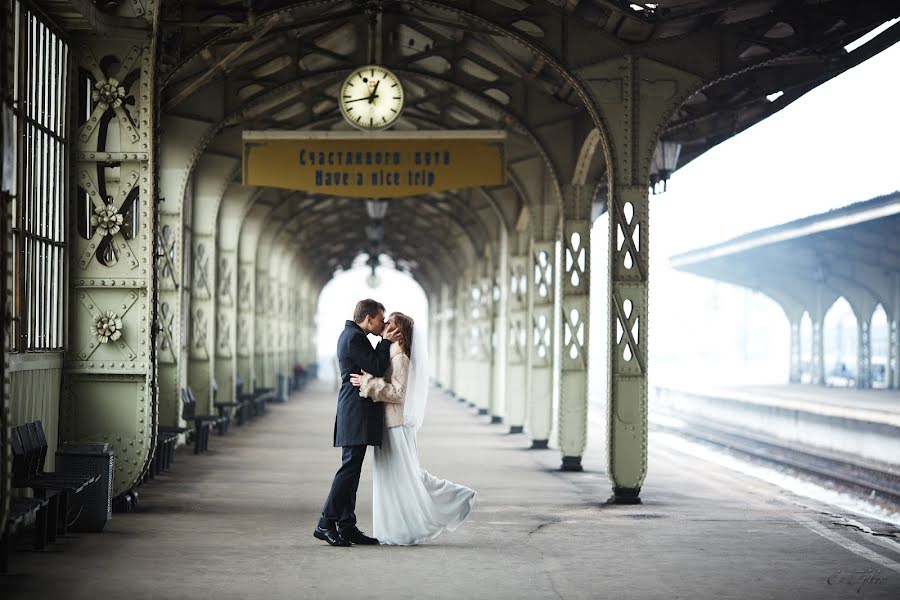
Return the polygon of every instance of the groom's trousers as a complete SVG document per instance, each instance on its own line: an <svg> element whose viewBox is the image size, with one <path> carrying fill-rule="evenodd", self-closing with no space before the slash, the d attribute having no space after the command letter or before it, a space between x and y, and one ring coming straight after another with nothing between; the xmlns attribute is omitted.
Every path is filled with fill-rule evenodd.
<svg viewBox="0 0 900 600"><path fill-rule="evenodd" d="M335 476L319 522L319 528L330 528L336 526L339 531L345 528L355 526L357 521L355 513L356 498L362 466L367 449L366 445L343 446L342 464Z"/></svg>

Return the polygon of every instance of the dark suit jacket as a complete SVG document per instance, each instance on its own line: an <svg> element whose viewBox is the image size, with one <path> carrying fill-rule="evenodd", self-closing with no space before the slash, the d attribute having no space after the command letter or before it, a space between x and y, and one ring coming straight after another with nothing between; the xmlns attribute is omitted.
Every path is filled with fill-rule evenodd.
<svg viewBox="0 0 900 600"><path fill-rule="evenodd" d="M350 383L350 374L360 374L362 369L377 377L382 377L390 362L390 341L382 340L374 349L360 326L351 320L347 320L337 345L337 353L340 369L341 380L334 432L334 447L361 445L381 446L384 426L384 417L383 406L359 395L359 389Z"/></svg>

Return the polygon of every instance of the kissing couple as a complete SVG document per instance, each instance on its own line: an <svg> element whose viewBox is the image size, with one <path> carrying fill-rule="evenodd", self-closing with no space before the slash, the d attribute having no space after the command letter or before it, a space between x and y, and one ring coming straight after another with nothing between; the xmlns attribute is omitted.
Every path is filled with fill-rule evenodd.
<svg viewBox="0 0 900 600"><path fill-rule="evenodd" d="M476 494L474 490L433 476L419 466L416 441L417 432L423 423L429 386L428 343L424 328L416 328L413 318L394 311L385 321L385 307L375 300L365 299L357 303L352 321L348 320L336 344L341 380L334 431L334 446L342 448L342 464L335 476L314 536L333 546L370 545L415 545L435 538L446 531L453 531L468 517L474 505ZM374 539L358 529L355 505L361 470L368 446L374 446L373 509ZM367 337L368 333L383 338L374 348Z"/></svg>

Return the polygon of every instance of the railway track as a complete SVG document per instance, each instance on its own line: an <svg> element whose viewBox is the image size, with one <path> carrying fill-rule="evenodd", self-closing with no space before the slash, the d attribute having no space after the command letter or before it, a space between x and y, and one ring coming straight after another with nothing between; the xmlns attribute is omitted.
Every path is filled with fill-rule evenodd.
<svg viewBox="0 0 900 600"><path fill-rule="evenodd" d="M755 460L795 471L818 480L848 488L872 500L877 500L900 507L900 469L885 465L875 465L856 458L806 446L802 448L787 445L785 441L710 421L702 421L665 411L657 411L663 416L683 422L686 426L682 427L653 421L654 428L708 444L727 449Z"/></svg>

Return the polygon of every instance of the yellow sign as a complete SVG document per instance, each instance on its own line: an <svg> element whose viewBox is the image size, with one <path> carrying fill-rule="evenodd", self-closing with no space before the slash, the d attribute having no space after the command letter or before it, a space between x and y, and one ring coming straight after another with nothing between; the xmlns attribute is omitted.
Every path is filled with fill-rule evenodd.
<svg viewBox="0 0 900 600"><path fill-rule="evenodd" d="M506 133L501 131L332 132L306 131L244 131L243 136L243 184L275 187L343 197L374 198L402 197L476 186L503 185L506 180Z"/></svg>

